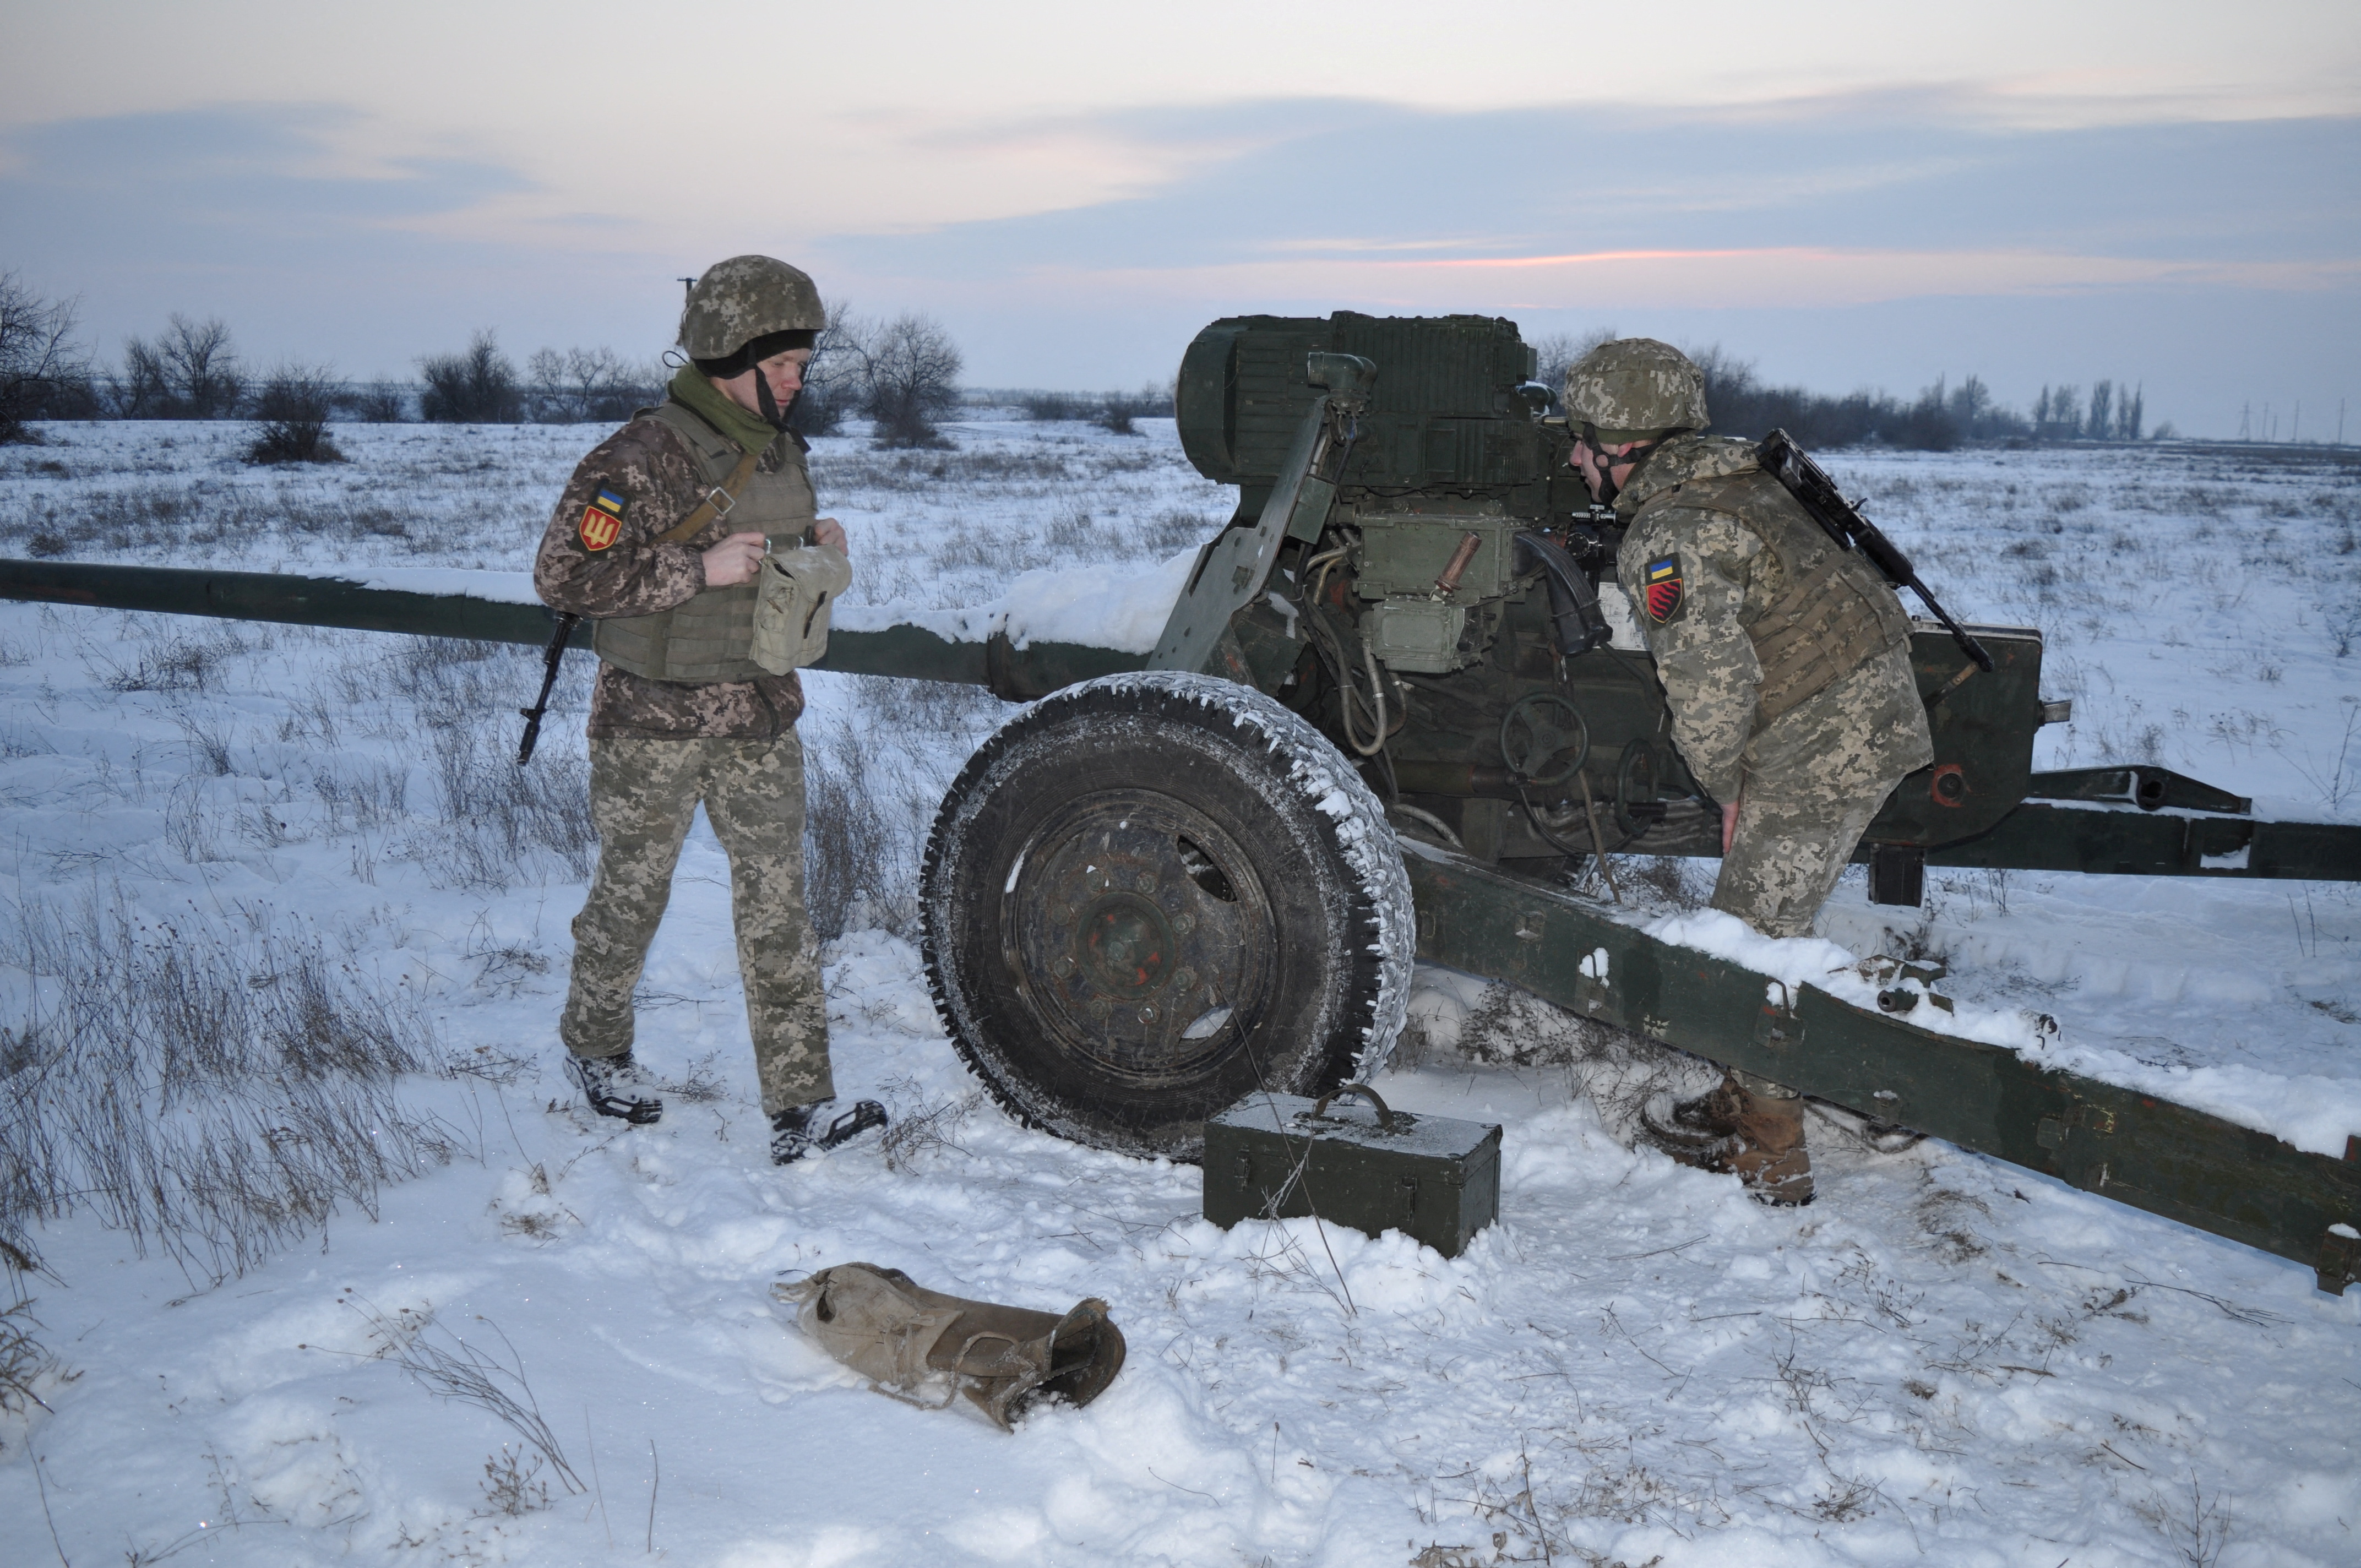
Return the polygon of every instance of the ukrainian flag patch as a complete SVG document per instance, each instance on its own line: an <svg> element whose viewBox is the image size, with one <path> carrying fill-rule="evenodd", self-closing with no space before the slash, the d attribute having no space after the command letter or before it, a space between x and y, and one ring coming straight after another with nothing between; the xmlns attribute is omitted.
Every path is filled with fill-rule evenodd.
<svg viewBox="0 0 2361 1568"><path fill-rule="evenodd" d="M1668 622L1678 610L1683 600L1683 576L1679 557L1675 554L1652 561L1646 566L1643 584L1645 607L1651 621L1660 625Z"/></svg>
<svg viewBox="0 0 2361 1568"><path fill-rule="evenodd" d="M601 551L610 546L619 535L621 518L627 504L624 498L601 488L596 492L589 505L586 508L577 526L578 534L585 548L593 552Z"/></svg>

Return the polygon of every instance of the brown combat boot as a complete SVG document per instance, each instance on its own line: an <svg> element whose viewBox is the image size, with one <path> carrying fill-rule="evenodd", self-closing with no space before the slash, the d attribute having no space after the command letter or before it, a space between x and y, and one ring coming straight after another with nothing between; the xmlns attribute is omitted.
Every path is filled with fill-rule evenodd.
<svg viewBox="0 0 2361 1568"><path fill-rule="evenodd" d="M1809 1203L1814 1193L1800 1097L1778 1097L1747 1091L1732 1078L1728 1078L1710 1093L1675 1104L1669 1124L1657 1122L1642 1111L1642 1124L1650 1141L1679 1162L1701 1169L1736 1174L1756 1200L1784 1207Z"/></svg>
<svg viewBox="0 0 2361 1568"><path fill-rule="evenodd" d="M1727 1166L1759 1201L1784 1206L1798 1206L1811 1202L1814 1190L1804 1122L1804 1101L1798 1096L1777 1098L1741 1091L1747 1103L1736 1121L1736 1147L1727 1157Z"/></svg>

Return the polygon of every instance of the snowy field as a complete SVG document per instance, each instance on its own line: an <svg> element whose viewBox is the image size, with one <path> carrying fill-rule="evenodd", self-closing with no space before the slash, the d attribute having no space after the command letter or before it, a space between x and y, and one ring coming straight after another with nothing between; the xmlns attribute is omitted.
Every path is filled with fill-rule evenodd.
<svg viewBox="0 0 2361 1568"><path fill-rule="evenodd" d="M1458 1259L1303 1222L1208 1227L1194 1170L1083 1150L1014 1127L977 1093L936 1026L909 926L917 843L942 784L1003 710L978 692L810 676L815 871L840 1091L886 1100L904 1132L783 1171L764 1158L717 845L697 829L642 992L641 1055L675 1086L658 1128L586 1117L559 1070L554 1025L592 844L581 804L588 659L577 659L531 770L510 764L536 655L390 637L0 604L0 1080L11 1093L0 1182L0 1386L30 1386L0 1414L0 1563L505 1563L1259 1564L2347 1564L2361 1561L2361 1293L2318 1295L2306 1270L1932 1141L1887 1155L1817 1119L1817 1203L1779 1212L1628 1142L1633 1099L1696 1081L1695 1068L1436 974L1383 1092L1411 1109L1504 1123L1503 1222ZM2264 815L2361 820L2361 465L2329 452L2167 448L1834 456L1829 465L1967 619L2041 625L2073 723L2044 731L2040 766L2154 761L2255 796ZM1960 1008L2051 1014L2070 1066L2169 1092L2327 1150L2361 1122L2361 894L2348 885L1932 872L1923 912L1872 908L1853 875L1821 923L1845 949L1945 954ZM589 428L339 427L350 465L309 472L245 468L236 425L52 426L47 446L0 449L0 554L365 575L414 567L520 572ZM885 455L850 436L816 444L815 478L851 535L862 600L939 609L990 602L1038 570L1138 578L1207 535L1233 499L1190 472L1165 421L1129 439L1080 425L985 419L953 426L954 451ZM767 1288L783 1275L861 1258L940 1289L1056 1310L1103 1295L1131 1345L1126 1371L1090 1409L1038 1412L1015 1434L876 1396L799 1339Z"/></svg>

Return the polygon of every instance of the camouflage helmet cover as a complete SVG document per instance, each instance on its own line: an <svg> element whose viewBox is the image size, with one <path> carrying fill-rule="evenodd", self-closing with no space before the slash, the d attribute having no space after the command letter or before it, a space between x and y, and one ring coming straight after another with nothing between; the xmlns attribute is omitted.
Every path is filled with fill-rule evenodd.
<svg viewBox="0 0 2361 1568"><path fill-rule="evenodd" d="M681 320L678 345L694 360L727 358L751 341L784 331L819 331L826 326L825 313L815 283L807 273L774 258L743 254L719 262L706 270L690 289Z"/></svg>
<svg viewBox="0 0 2361 1568"><path fill-rule="evenodd" d="M1613 444L1649 439L1674 430L1702 430L1709 424L1702 372L1687 356L1673 346L1650 337L1610 340L1593 348L1566 371L1563 400L1571 422L1592 425L1599 441Z"/></svg>

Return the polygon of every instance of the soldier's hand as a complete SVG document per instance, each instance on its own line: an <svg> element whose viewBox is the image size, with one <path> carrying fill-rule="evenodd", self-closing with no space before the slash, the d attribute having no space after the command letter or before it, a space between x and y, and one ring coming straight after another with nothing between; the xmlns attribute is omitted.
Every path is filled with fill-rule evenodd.
<svg viewBox="0 0 2361 1568"><path fill-rule="evenodd" d="M726 587L752 581L767 549L766 536L759 532L741 532L730 535L702 553L706 586L709 588Z"/></svg>
<svg viewBox="0 0 2361 1568"><path fill-rule="evenodd" d="M1721 839L1723 854L1727 855L1733 840L1740 810L1740 804L1732 803L1722 807L1722 831Z"/></svg>
<svg viewBox="0 0 2361 1568"><path fill-rule="evenodd" d="M814 541L818 545L834 548L849 555L849 544L846 532L836 519L823 518L816 521L811 531Z"/></svg>

